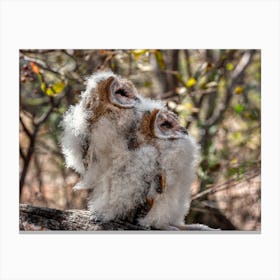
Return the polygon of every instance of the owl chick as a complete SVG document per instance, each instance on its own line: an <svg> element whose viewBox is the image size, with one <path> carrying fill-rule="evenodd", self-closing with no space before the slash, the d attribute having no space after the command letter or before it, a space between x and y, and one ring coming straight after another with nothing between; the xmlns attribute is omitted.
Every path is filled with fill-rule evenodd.
<svg viewBox="0 0 280 280"><path fill-rule="evenodd" d="M87 82L86 91L82 93L80 101L77 105L70 107L63 118L62 125L64 131L61 144L67 167L71 167L77 172L82 175L82 179L75 187L75 189L94 188L94 181L98 181L102 175L107 169L111 162L125 148L125 141L130 125L134 119L134 111L132 110L140 99L133 84L129 81L118 77L111 72L99 72L92 75ZM110 143L106 145L108 138Z"/></svg>
<svg viewBox="0 0 280 280"><path fill-rule="evenodd" d="M95 179L94 187L89 199L88 206L93 218L105 222L118 219L134 222L141 217L145 217L152 205L154 195L162 190L162 184L160 171L160 167L158 163L158 150L153 146L144 144L137 148L135 146L135 137L139 122L142 118L143 112L138 111L135 106L132 110L121 112L113 118L103 116L95 125L92 130L90 143L94 143L93 149L89 153L95 155L96 159L90 159L88 169L81 183L86 186L92 186ZM163 105L161 102L149 100L142 97L138 96L137 104L139 104L147 110L153 108L162 109Z"/></svg>
<svg viewBox="0 0 280 280"><path fill-rule="evenodd" d="M195 177L195 166L198 155L199 148L192 137L188 135L186 129L181 126L175 114L166 110L153 109L145 112L136 134L135 141L135 147L139 147L149 145L153 147L157 150L157 162L159 167L162 184L165 190L161 193L153 192L152 197L153 201L152 206L146 216L138 220L139 224L155 228L168 230L173 229L188 229L184 223L184 216L188 213L190 204L190 186ZM143 107L140 103L139 112L143 111Z"/></svg>
<svg viewBox="0 0 280 280"><path fill-rule="evenodd" d="M145 99L138 95L132 83L115 75L111 72L94 74L88 81L87 88L82 95L79 103L68 110L63 120L64 134L62 140L62 146L67 165L73 168L82 175L81 181L73 188L78 189L94 189L89 200L89 209L94 217L103 221L108 221L114 219L127 219L131 221L140 216L144 216L152 201L148 195L151 185L158 185L158 180L152 176L157 172L157 150L151 146L143 146L136 151L132 151L133 139L131 139L136 127L138 114L135 109L136 105L140 103L148 110L152 108L160 108L164 106L159 102Z"/></svg>

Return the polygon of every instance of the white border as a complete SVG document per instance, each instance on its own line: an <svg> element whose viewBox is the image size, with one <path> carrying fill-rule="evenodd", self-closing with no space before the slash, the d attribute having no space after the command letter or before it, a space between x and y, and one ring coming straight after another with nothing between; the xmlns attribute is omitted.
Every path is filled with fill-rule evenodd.
<svg viewBox="0 0 280 280"><path fill-rule="evenodd" d="M140 2L116 1L91 2L87 1L21 1L1 1L1 94L0 98L1 142L1 175L0 212L1 216L0 263L0 279L198 279L279 279L279 235L279 182L279 76L279 1L144 1ZM155 234L112 234L108 235L74 234L69 235L59 234L19 234L18 227L18 48L40 48L50 48L205 48L262 48L262 234L246 234L177 235Z"/></svg>

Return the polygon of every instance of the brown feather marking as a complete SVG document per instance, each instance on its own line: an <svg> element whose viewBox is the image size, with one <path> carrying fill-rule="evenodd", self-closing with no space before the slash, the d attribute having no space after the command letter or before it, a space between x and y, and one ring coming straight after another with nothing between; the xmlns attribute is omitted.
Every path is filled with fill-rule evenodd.
<svg viewBox="0 0 280 280"><path fill-rule="evenodd" d="M156 192L160 194L164 192L166 187L166 180L165 171L163 170L161 170L159 174L155 176L155 180L154 178L156 185Z"/></svg>
<svg viewBox="0 0 280 280"><path fill-rule="evenodd" d="M150 197L147 197L146 199L149 206L152 207L154 203L154 199Z"/></svg>
<svg viewBox="0 0 280 280"><path fill-rule="evenodd" d="M108 79L99 83L98 83L97 87L92 94L92 100L94 113L91 121L93 122L97 122L98 121L100 117L104 115L106 110L111 103L109 96L110 92L110 86L114 79L114 77L109 77Z"/></svg>
<svg viewBox="0 0 280 280"><path fill-rule="evenodd" d="M160 175L160 182L162 190L163 192L165 190L166 186L166 175L164 170L163 169Z"/></svg>
<svg viewBox="0 0 280 280"><path fill-rule="evenodd" d="M141 128L141 133L149 143L152 139L154 139L155 133L154 135L155 122L156 116L159 111L159 109L154 109L151 113L149 112L145 113L145 115L144 115L140 126Z"/></svg>

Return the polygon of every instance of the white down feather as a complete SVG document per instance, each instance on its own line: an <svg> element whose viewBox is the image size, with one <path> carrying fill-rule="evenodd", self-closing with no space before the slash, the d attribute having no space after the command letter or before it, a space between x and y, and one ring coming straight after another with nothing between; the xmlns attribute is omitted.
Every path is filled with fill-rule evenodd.
<svg viewBox="0 0 280 280"><path fill-rule="evenodd" d="M190 136L186 136L184 139L166 140L158 139L157 143L159 147L160 155L159 160L161 168L165 171L166 179L166 189L162 194L158 195L152 207L147 216L139 220L139 223L144 226L150 226L161 229L169 229L169 226L179 226L184 224L184 216L188 213L190 204L190 187L195 177L196 163L198 156L199 147Z"/></svg>
<svg viewBox="0 0 280 280"><path fill-rule="evenodd" d="M61 140L61 145L63 154L65 158L66 166L75 170L79 174L83 175L86 171L83 163L83 146L86 142L89 135L90 128L89 125L88 120L94 113L93 111L86 108L86 102L91 96L92 92L100 81L105 80L112 76L116 77L110 70L105 72L98 72L89 77L87 81L87 86L85 91L81 95L80 101L75 106L71 106L68 110L64 115L62 122L63 132Z"/></svg>

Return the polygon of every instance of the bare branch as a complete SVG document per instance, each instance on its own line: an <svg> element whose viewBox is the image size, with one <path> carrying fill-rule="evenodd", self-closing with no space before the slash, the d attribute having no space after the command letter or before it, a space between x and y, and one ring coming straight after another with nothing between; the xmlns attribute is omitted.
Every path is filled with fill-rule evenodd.
<svg viewBox="0 0 280 280"><path fill-rule="evenodd" d="M26 61L33 62L39 65L41 69L45 70L46 71L54 74L54 75L67 78L69 80L76 82L83 82L83 80L79 77L77 77L77 79L74 78L56 71L47 66L46 63L41 60L37 58L33 58L26 55L21 51L23 54L23 59Z"/></svg>
<svg viewBox="0 0 280 280"><path fill-rule="evenodd" d="M20 216L19 225L21 231L32 231L55 230L80 231L96 231L105 230L109 231L116 230L138 230L143 230L147 231L152 229L141 226L137 224L133 224L126 221L116 220L109 222L104 223L100 222L96 222L91 219L89 211L83 210L65 210L65 211L54 209L42 207L37 207L24 204L20 204ZM197 224L192 224L186 225L181 230L194 231L210 231L214 230L205 225Z"/></svg>
<svg viewBox="0 0 280 280"><path fill-rule="evenodd" d="M36 127L40 127L43 123L47 122L46 121L49 117L53 111L54 110L54 106L52 104L48 111L39 118L36 122L34 120L34 124Z"/></svg>
<svg viewBox="0 0 280 280"><path fill-rule="evenodd" d="M252 59L253 55L255 52L254 50L250 50L250 51L244 53L239 62L233 71L232 76L233 84L234 82L234 81L238 80L238 79L242 74L250 63Z"/></svg>
<svg viewBox="0 0 280 280"><path fill-rule="evenodd" d="M23 121L22 117L20 115L20 122L22 126L24 131L29 138L33 137L32 136L32 134L26 126L24 122Z"/></svg>
<svg viewBox="0 0 280 280"><path fill-rule="evenodd" d="M59 104L60 102L64 97L64 95L60 95L62 96L56 101L54 101L53 97L50 97L51 105L48 111L44 114L36 121L34 121L34 125L37 127L40 127L43 123L47 122L46 121L54 110Z"/></svg>
<svg viewBox="0 0 280 280"><path fill-rule="evenodd" d="M187 63L186 67L188 76L189 78L193 76L193 75L190 62L190 57L189 50L185 50L186 61Z"/></svg>
<svg viewBox="0 0 280 280"><path fill-rule="evenodd" d="M229 80L226 87L226 96L223 104L221 105L220 110L217 110L218 112L205 122L204 127L209 127L214 125L220 122L223 117L224 114L228 107L233 96L233 92L238 80L243 74L246 69L250 63L252 59L254 52L255 51L249 51L244 53L238 64L235 69L234 72L231 77L231 83Z"/></svg>
<svg viewBox="0 0 280 280"><path fill-rule="evenodd" d="M20 155L22 158L25 163L26 161L26 156L23 151L22 147L20 145L19 149L20 147Z"/></svg>
<svg viewBox="0 0 280 280"><path fill-rule="evenodd" d="M213 194L219 191L236 186L237 185L241 182L240 181L236 181L236 179L234 178L227 181L217 185L204 191L200 192L192 197L192 200L200 199L200 198L205 196L208 195ZM252 176L246 177L246 180L249 180L254 178L260 174L259 170L258 170L251 175Z"/></svg>

